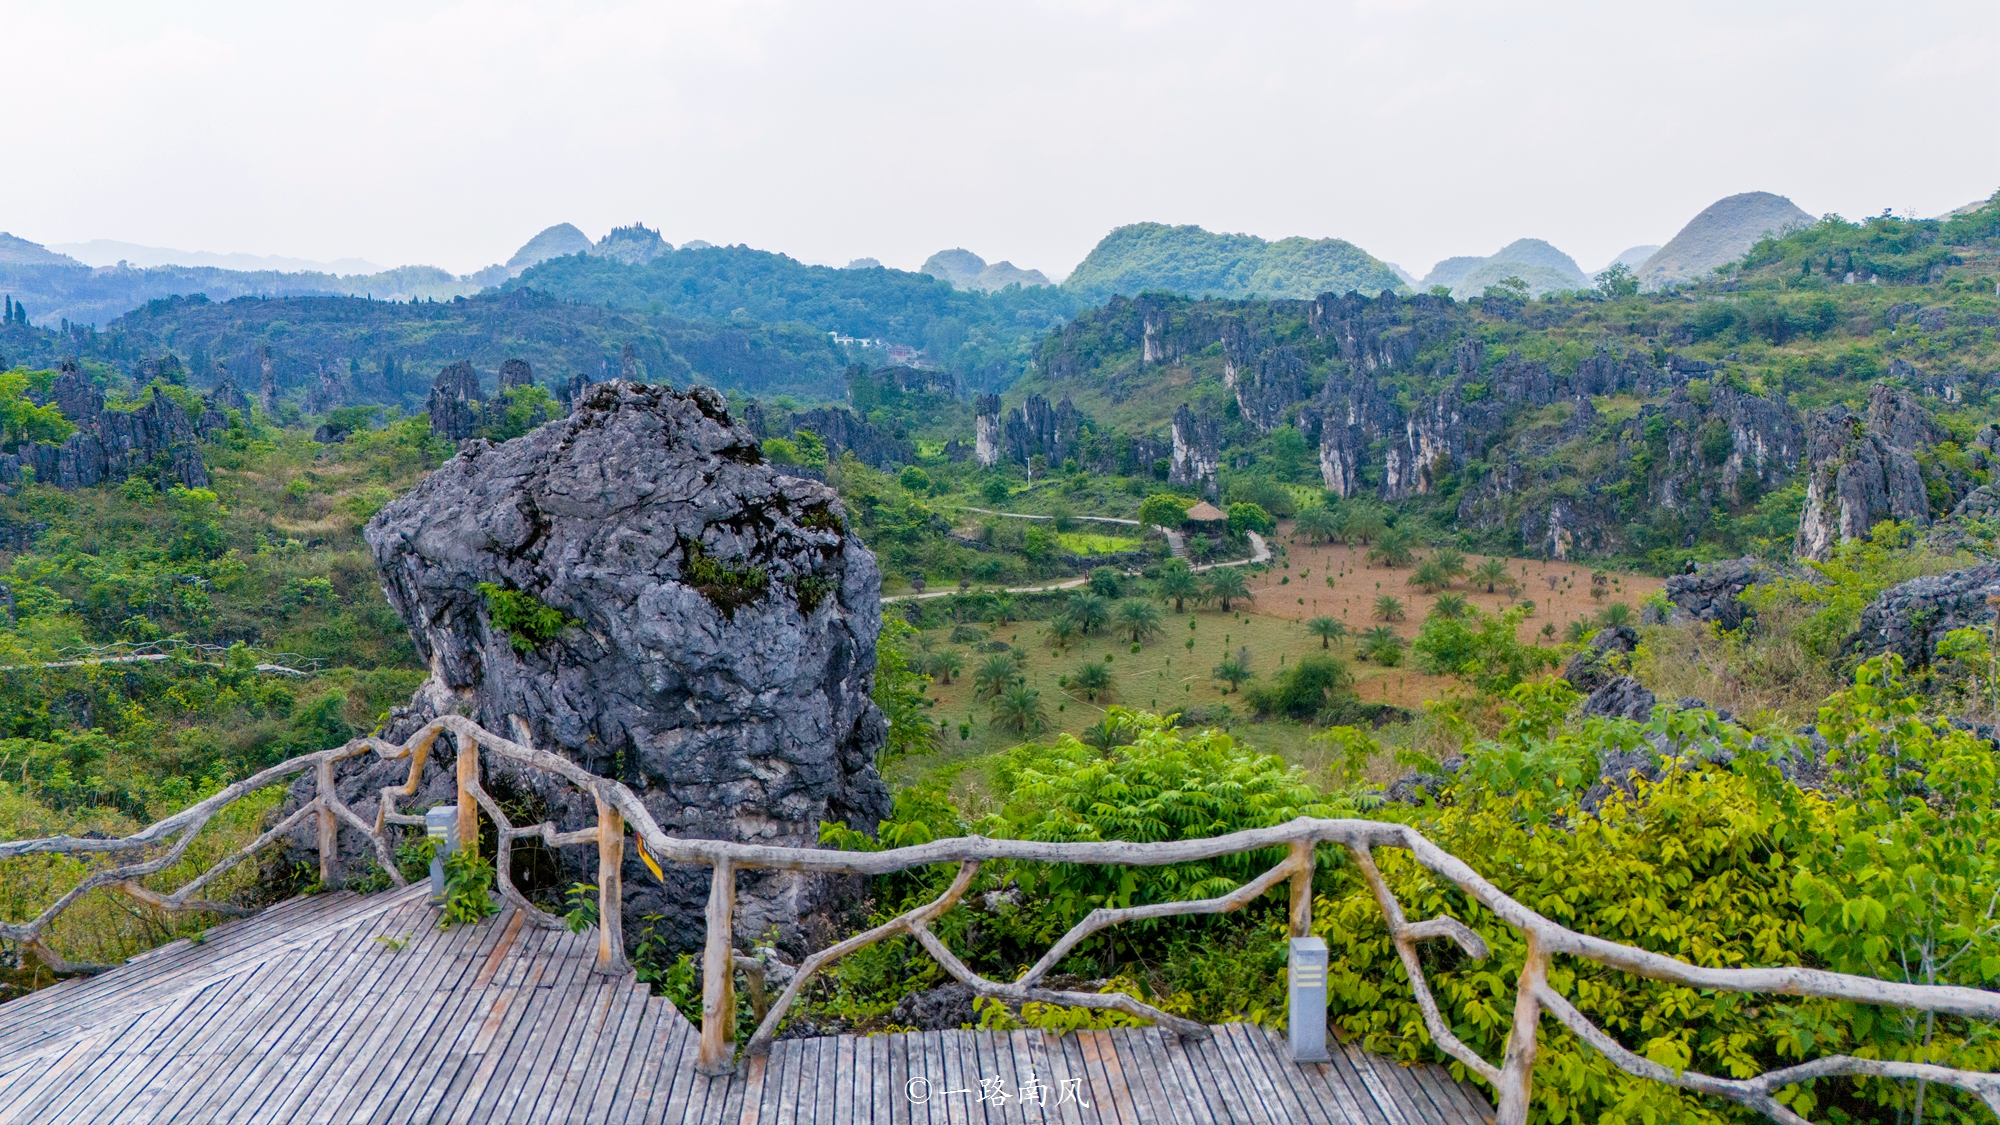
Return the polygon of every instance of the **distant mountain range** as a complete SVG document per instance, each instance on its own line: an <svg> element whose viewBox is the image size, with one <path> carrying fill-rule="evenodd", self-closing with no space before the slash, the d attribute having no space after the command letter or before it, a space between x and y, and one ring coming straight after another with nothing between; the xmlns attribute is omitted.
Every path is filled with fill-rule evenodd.
<svg viewBox="0 0 2000 1125"><path fill-rule="evenodd" d="M1024 286L1048 286L1050 280L1039 270L1019 268L1006 261L990 264L978 255L961 247L938 252L925 261L919 272L947 281L956 288L991 292L1016 284Z"/></svg>
<svg viewBox="0 0 2000 1125"><path fill-rule="evenodd" d="M333 261L320 261L276 255L190 251L144 245L108 239L95 239L87 242L51 244L48 250L72 257L83 264L95 267L115 266L122 262L138 268L165 266L204 267L244 272L306 272L345 275L382 273L385 267L361 258L345 258Z"/></svg>
<svg viewBox="0 0 2000 1125"><path fill-rule="evenodd" d="M1528 284L1530 295L1538 297L1547 292L1589 288L1590 281L1570 256L1543 240L1523 237L1487 257L1453 257L1440 262L1417 284L1419 289L1448 286L1454 297L1461 299L1480 296L1488 286L1496 285L1510 277L1517 277Z"/></svg>

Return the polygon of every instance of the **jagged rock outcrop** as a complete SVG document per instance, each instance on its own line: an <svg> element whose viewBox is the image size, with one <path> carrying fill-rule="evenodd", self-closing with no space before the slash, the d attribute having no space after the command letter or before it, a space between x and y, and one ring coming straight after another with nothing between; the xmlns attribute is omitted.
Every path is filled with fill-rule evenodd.
<svg viewBox="0 0 2000 1125"><path fill-rule="evenodd" d="M1218 420L1205 414L1197 416L1184 402L1176 412L1172 425L1172 452L1168 480L1172 485L1197 489L1211 499L1219 499L1218 473L1220 464L1221 429Z"/></svg>
<svg viewBox="0 0 2000 1125"><path fill-rule="evenodd" d="M1715 623L1727 630L1737 629L1752 612L1740 599L1745 590L1767 579L1769 571L1763 561L1752 556L1738 559L1698 565L1693 573L1673 576L1665 583L1665 596L1674 606L1672 617L1675 621L1689 619Z"/></svg>
<svg viewBox="0 0 2000 1125"><path fill-rule="evenodd" d="M427 405L432 433L450 440L464 440L474 436L483 422L484 400L477 373L469 362L459 361L442 368L433 385Z"/></svg>
<svg viewBox="0 0 2000 1125"><path fill-rule="evenodd" d="M1942 433L1919 402L1906 391L1879 384L1872 390L1866 414L1859 416L1840 404L1812 414L1807 425L1806 460L1810 468L1805 501L1794 549L1801 558L1824 561L1840 542L1866 537L1875 523L1889 518L1923 526L1929 523L1929 498L1915 452L1941 439Z"/></svg>
<svg viewBox="0 0 2000 1125"><path fill-rule="evenodd" d="M1565 667L1564 677L1578 692L1589 695L1608 683L1629 673L1631 654L1637 649L1638 635L1633 629L1624 626L1609 626L1597 631L1586 647L1574 655Z"/></svg>
<svg viewBox="0 0 2000 1125"><path fill-rule="evenodd" d="M880 618L878 570L829 487L783 474L763 460L754 435L730 419L720 395L699 386L687 392L615 381L590 387L571 416L499 446L477 441L371 520L365 532L390 601L407 624L432 675L389 725L397 738L437 713L460 712L497 731L519 728L538 745L635 787L658 823L674 835L811 846L821 821L842 821L871 832L891 805L873 763L887 724L869 697ZM669 944L699 942L707 873L670 867L662 886L628 850L624 879L627 940L636 942L654 913ZM828 903L831 883L794 874L745 872L740 879L739 932L753 936L774 925L795 938L799 919ZM489 764L485 784L531 803L566 830L590 823L594 811L567 788ZM529 595L571 622L551 635L524 638L496 625L482 582ZM403 766L393 763L343 776L340 790L369 817L377 787ZM432 772L448 776L451 751L441 745Z"/></svg>
<svg viewBox="0 0 2000 1125"><path fill-rule="evenodd" d="M1624 718L1642 722L1648 720L1656 703L1656 696L1636 679L1628 675L1622 675L1605 682L1593 690L1584 702L1581 713L1585 717Z"/></svg>
<svg viewBox="0 0 2000 1125"><path fill-rule="evenodd" d="M516 357L504 360L499 371L499 386L503 391L510 388L532 386L534 382L532 365L526 360Z"/></svg>
<svg viewBox="0 0 2000 1125"><path fill-rule="evenodd" d="M790 437L800 430L810 430L824 441L829 461L837 461L845 452L851 452L863 463L878 468L913 463L916 458L914 446L884 428L875 426L845 407L816 408L787 415L777 427L779 433Z"/></svg>
<svg viewBox="0 0 2000 1125"><path fill-rule="evenodd" d="M71 363L65 362L52 389L51 400L78 429L61 443L35 443L0 457L0 483L18 483L27 468L38 482L73 489L123 481L134 475L153 476L157 464L164 470L159 479L161 487L173 482L189 488L206 487L209 481L194 425L179 404L155 387L145 405L133 411L104 409L104 395Z"/></svg>
<svg viewBox="0 0 2000 1125"><path fill-rule="evenodd" d="M1865 658L1891 652L1901 656L1907 667L1918 668L1930 664L1939 643L1951 630L1969 627L1990 628L1996 610L1987 599L2000 596L2000 562L1987 562L1964 570L1914 579L1886 590L1863 610L1856 633L1846 641L1846 651Z"/></svg>
<svg viewBox="0 0 2000 1125"><path fill-rule="evenodd" d="M999 395L979 395L975 403L975 458L980 467L993 467L1002 457L1003 445L1002 405Z"/></svg>

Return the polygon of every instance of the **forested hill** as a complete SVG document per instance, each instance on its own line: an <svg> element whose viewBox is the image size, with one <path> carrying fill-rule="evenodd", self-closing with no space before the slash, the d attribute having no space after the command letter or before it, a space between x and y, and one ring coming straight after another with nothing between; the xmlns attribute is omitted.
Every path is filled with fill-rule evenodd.
<svg viewBox="0 0 2000 1125"><path fill-rule="evenodd" d="M542 262L506 284L505 290L529 289L578 302L698 320L805 324L821 331L919 349L932 362L958 374L969 387L992 390L1007 386L1024 369L1041 337L1084 304L1057 288L1014 286L988 293L956 289L948 282L923 274L883 268L843 269L806 265L784 255L737 246L671 250L643 263L629 264L603 256L572 255Z"/></svg>
<svg viewBox="0 0 2000 1125"><path fill-rule="evenodd" d="M1116 295L1134 296L1151 290L1236 299L1256 296L1309 299L1323 293L1402 291L1407 287L1393 269L1352 244L1338 239L1286 238L1273 243L1252 235L1211 233L1197 226L1170 226L1158 223L1137 223L1117 228L1105 236L1061 286L1084 304L1096 304Z"/></svg>
<svg viewBox="0 0 2000 1125"><path fill-rule="evenodd" d="M580 376L594 382L620 374L624 348L633 348L640 377L683 385L697 381L758 396L788 394L816 401L843 396L846 358L827 335L805 325L766 325L751 320L697 323L669 315L615 311L523 289L440 302L388 302L346 297L248 298L216 303L200 297L155 301L115 321L106 332L74 326L67 335L13 322L0 331L0 366L53 367L60 359L76 357L143 384L167 354L176 356L194 386L206 390L225 369L239 388L256 393L267 348L280 397L344 404L395 404L419 410L440 366L461 358L490 373L509 357L529 360L538 383L555 386Z"/></svg>
<svg viewBox="0 0 2000 1125"><path fill-rule="evenodd" d="M1641 294L1629 274L1607 278L1603 291L1526 301L1497 294L1462 302L1436 296L1323 296L1313 301L1203 301L1158 294L1113 301L1072 321L1043 344L1038 371L1007 399L1070 400L1071 427L1100 436L1085 443L1109 468L1113 450L1188 450L1192 469L1161 463L1158 469L1232 497L1286 505L1298 486L1389 503L1426 520L1433 532L1508 551L1649 556L1661 567L1690 554L1790 551L1808 489L1808 444L1844 426L1872 436L1867 412L1877 384L1908 392L1935 428L1920 442L1882 435L1921 465L1928 494L1908 501L1940 517L1988 474L1985 427L2000 417L1999 204L1947 221L1828 221L1758 245L1727 275L1665 295Z"/></svg>

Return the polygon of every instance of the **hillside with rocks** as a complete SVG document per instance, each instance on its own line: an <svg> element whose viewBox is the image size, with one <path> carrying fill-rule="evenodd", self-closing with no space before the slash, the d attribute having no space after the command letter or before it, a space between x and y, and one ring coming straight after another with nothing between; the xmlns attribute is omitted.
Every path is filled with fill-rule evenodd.
<svg viewBox="0 0 2000 1125"><path fill-rule="evenodd" d="M1527 284L1529 297L1538 297L1548 292L1588 289L1591 283L1572 258L1547 242L1539 239L1522 238L1486 257L1455 257L1439 262L1415 287L1427 291L1440 285L1449 288L1453 297L1462 300L1482 295L1488 287L1498 285L1509 278L1518 278Z"/></svg>

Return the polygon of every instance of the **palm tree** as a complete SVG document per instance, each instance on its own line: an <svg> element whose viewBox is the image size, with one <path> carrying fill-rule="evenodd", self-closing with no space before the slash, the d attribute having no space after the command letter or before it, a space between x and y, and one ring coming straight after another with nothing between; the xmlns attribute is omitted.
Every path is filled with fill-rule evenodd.
<svg viewBox="0 0 2000 1125"><path fill-rule="evenodd" d="M1205 593L1207 598L1219 602L1221 610L1229 613L1232 599L1253 600L1246 581L1240 567L1220 567L1210 573Z"/></svg>
<svg viewBox="0 0 2000 1125"><path fill-rule="evenodd" d="M1377 626L1365 632L1361 643L1357 649L1357 657L1374 661L1386 667L1392 667L1401 663L1404 642L1389 626Z"/></svg>
<svg viewBox="0 0 2000 1125"><path fill-rule="evenodd" d="M963 654L957 648L947 648L930 656L927 661L927 671L941 683L950 684L953 676L961 671L964 665Z"/></svg>
<svg viewBox="0 0 2000 1125"><path fill-rule="evenodd" d="M1129 632L1134 644L1156 638L1162 633L1160 614L1150 603L1134 599L1125 601L1119 606L1116 616L1119 632Z"/></svg>
<svg viewBox="0 0 2000 1125"><path fill-rule="evenodd" d="M1020 669L1012 657L1006 654L996 654L985 660L974 673L975 696L980 698L997 697L1021 681Z"/></svg>
<svg viewBox="0 0 2000 1125"><path fill-rule="evenodd" d="M1186 599L1200 596L1201 582L1183 559L1172 559L1161 568L1160 576L1153 584L1154 596L1164 601L1172 600L1175 613L1183 613Z"/></svg>
<svg viewBox="0 0 2000 1125"><path fill-rule="evenodd" d="M1110 618L1110 607L1106 599L1096 594L1079 591L1073 594L1067 610L1068 615L1074 619L1081 633L1087 635L1106 624Z"/></svg>
<svg viewBox="0 0 2000 1125"><path fill-rule="evenodd" d="M1131 744L1127 732L1130 724L1107 713L1100 722L1088 728L1079 735L1079 740L1106 755L1115 747Z"/></svg>
<svg viewBox="0 0 2000 1125"><path fill-rule="evenodd" d="M1498 586L1515 586L1514 579L1504 559L1493 558L1480 563L1472 572L1472 579L1476 584L1483 585L1489 594L1494 593Z"/></svg>
<svg viewBox="0 0 2000 1125"><path fill-rule="evenodd" d="M1427 593L1435 593L1449 587L1453 576L1443 567L1431 559L1426 559L1417 565L1408 580L1409 584L1418 586Z"/></svg>
<svg viewBox="0 0 2000 1125"><path fill-rule="evenodd" d="M995 699L992 705L992 717L994 725L1024 734L1041 732L1045 725L1045 717L1038 691L1023 684L1015 684Z"/></svg>
<svg viewBox="0 0 2000 1125"><path fill-rule="evenodd" d="M1003 594L997 594L993 598L988 611L988 620L995 625L1003 625L1012 621L1016 607L1012 598Z"/></svg>
<svg viewBox="0 0 2000 1125"><path fill-rule="evenodd" d="M1449 619L1459 619L1465 617L1471 608L1464 596L1453 594L1443 594L1436 599L1430 610L1430 616Z"/></svg>
<svg viewBox="0 0 2000 1125"><path fill-rule="evenodd" d="M1110 666L1094 661L1083 664L1068 679L1068 687L1085 693L1089 701L1095 702L1099 694L1108 694L1114 689Z"/></svg>
<svg viewBox="0 0 2000 1125"><path fill-rule="evenodd" d="M1392 529L1377 536L1374 544L1366 554L1370 564L1378 562L1392 569L1410 566L1414 558L1409 535Z"/></svg>
<svg viewBox="0 0 2000 1125"><path fill-rule="evenodd" d="M1068 612L1055 615L1043 628L1050 640L1060 647L1065 648L1074 640L1078 632L1077 622Z"/></svg>
<svg viewBox="0 0 2000 1125"><path fill-rule="evenodd" d="M1323 505L1317 505L1306 509L1298 514L1295 520L1295 531L1307 538L1308 542L1333 539L1339 529L1339 521L1331 510Z"/></svg>
<svg viewBox="0 0 2000 1125"><path fill-rule="evenodd" d="M1233 693L1237 690L1241 683L1253 677L1250 667L1251 655L1247 648L1240 648L1237 654L1231 658L1227 656L1212 670L1212 678L1224 680L1230 684L1229 691Z"/></svg>
<svg viewBox="0 0 2000 1125"><path fill-rule="evenodd" d="M1598 616L1598 621L1604 626L1625 626L1631 624L1633 617L1632 609L1628 603L1616 602L1605 606Z"/></svg>
<svg viewBox="0 0 2000 1125"><path fill-rule="evenodd" d="M1447 584L1466 574L1465 555L1455 547L1446 546L1437 549L1431 553L1428 560L1447 578Z"/></svg>
<svg viewBox="0 0 2000 1125"><path fill-rule="evenodd" d="M1309 633L1322 639L1324 649L1330 648L1330 641L1334 639L1343 639L1347 634L1348 630L1345 623L1334 618L1321 616L1313 619L1306 626Z"/></svg>
<svg viewBox="0 0 2000 1125"><path fill-rule="evenodd" d="M1376 600L1373 610L1374 616L1383 621L1399 621L1404 619L1406 615L1403 603L1398 599L1390 595L1383 595Z"/></svg>
<svg viewBox="0 0 2000 1125"><path fill-rule="evenodd" d="M1341 531L1348 544L1359 543L1365 545L1388 529L1386 519L1380 510L1371 505L1349 506L1343 513Z"/></svg>
<svg viewBox="0 0 2000 1125"><path fill-rule="evenodd" d="M1581 643L1590 639L1597 631L1597 627L1587 619L1578 618L1570 621L1564 631L1564 638L1567 643Z"/></svg>

